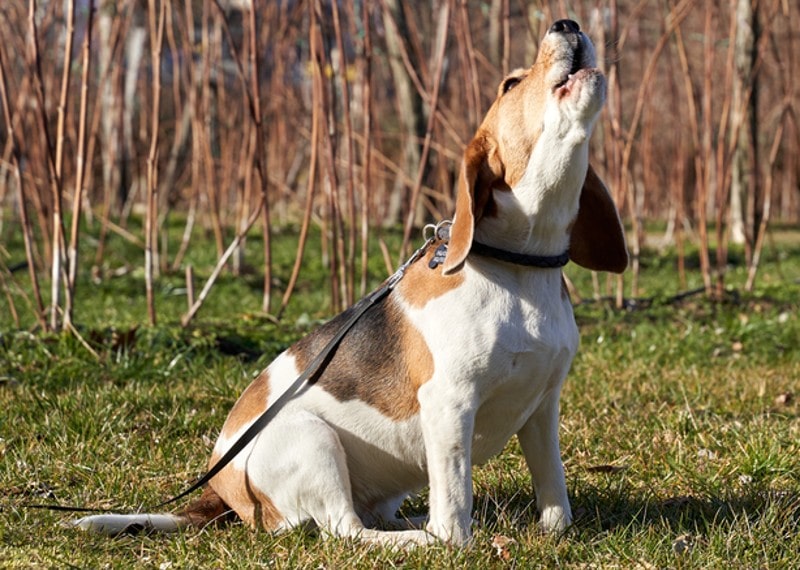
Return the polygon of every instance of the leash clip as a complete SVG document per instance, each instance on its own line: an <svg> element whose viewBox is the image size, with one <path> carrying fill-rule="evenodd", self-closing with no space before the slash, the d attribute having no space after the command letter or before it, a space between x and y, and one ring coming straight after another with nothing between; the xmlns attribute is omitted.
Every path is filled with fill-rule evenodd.
<svg viewBox="0 0 800 570"><path fill-rule="evenodd" d="M445 219L436 224L428 224L423 229L423 237L427 237L428 230L432 230L432 235L428 238L426 244L431 244L436 241L441 241L428 264L429 269L434 269L445 262L447 251L447 246L450 235L450 229L453 221Z"/></svg>
<svg viewBox="0 0 800 570"><path fill-rule="evenodd" d="M386 282L387 289L393 289L396 285L404 276L405 272L409 266L422 257L429 247L437 241L441 241L446 242L449 238L449 230L452 225L452 220L443 220L435 224L428 224L423 227L423 236L424 242L396 271ZM437 249L434 258L429 266L434 268L444 261L444 256L446 253L446 243L442 243ZM435 265L432 264L436 261Z"/></svg>
<svg viewBox="0 0 800 570"><path fill-rule="evenodd" d="M445 219L435 224L428 224L423 227L423 238L426 239L426 245L430 242L438 240L439 241L448 241L450 236L450 228L453 223L451 220ZM432 230L432 235L427 235L429 230Z"/></svg>

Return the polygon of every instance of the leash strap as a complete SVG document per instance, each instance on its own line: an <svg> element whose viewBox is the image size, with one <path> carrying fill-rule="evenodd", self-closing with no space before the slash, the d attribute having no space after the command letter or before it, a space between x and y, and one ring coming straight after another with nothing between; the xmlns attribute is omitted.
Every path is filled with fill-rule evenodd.
<svg viewBox="0 0 800 570"><path fill-rule="evenodd" d="M223 456L214 466L187 489L178 495L155 506L156 509L173 503L183 498L205 485L231 462L261 431L277 414L283 406L298 394L304 385L313 385L316 381L317 374L341 342L344 337L367 310L388 295L393 285L388 282L377 290L354 305L352 315L303 372L251 425L235 442Z"/></svg>
<svg viewBox="0 0 800 570"><path fill-rule="evenodd" d="M300 393L301 389L316 382L318 375L324 368L343 339L365 312L386 297L402 279L408 267L423 255L429 246L436 241L441 227L451 222L445 221L431 227L435 230L432 236L426 239L425 243L419 248L377 289L351 307L352 312L345 323L299 376L250 426L234 443L218 462L188 488L179 494L150 508L140 508L139 513L143 510L155 510L178 501L205 485L231 462L260 432L277 414L287 402ZM113 509L91 508L59 505L29 504L24 508L41 509L65 512L113 512Z"/></svg>
<svg viewBox="0 0 800 570"><path fill-rule="evenodd" d="M407 268L415 261L422 256L431 243L435 240L435 236L430 238L390 277L376 290L352 306L352 313L346 322L300 375L253 423L236 441L223 456L210 470L183 492L155 506L157 509L178 501L205 485L231 462L261 431L290 400L300 393L301 389L314 384L318 377L318 373L324 368L343 339L365 312L386 297L403 277Z"/></svg>

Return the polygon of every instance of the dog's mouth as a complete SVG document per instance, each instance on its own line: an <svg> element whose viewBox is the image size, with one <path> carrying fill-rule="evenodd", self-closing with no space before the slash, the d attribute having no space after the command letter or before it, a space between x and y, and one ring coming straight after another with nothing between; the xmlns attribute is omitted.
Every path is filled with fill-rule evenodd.
<svg viewBox="0 0 800 570"><path fill-rule="evenodd" d="M570 67L564 75L553 87L552 92L562 96L570 92L574 83L590 73L591 68L584 59L584 47L582 42L578 41L573 51Z"/></svg>

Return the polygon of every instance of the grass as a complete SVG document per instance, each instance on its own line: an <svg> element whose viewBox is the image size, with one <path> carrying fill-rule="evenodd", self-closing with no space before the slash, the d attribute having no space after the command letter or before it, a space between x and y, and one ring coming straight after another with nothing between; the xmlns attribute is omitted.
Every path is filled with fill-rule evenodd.
<svg viewBox="0 0 800 570"><path fill-rule="evenodd" d="M645 252L641 295L650 298L636 310L616 311L603 303L588 303L575 307L583 342L562 396L562 449L576 522L564 537L542 536L537 530L533 495L523 458L514 439L500 456L474 470L476 535L471 546L461 551L442 545L405 552L371 548L341 540L322 540L314 532L297 530L277 537L236 524L159 536L127 536L111 540L61 527L68 514L24 508L29 503L58 503L136 509L175 494L204 469L209 450L230 406L255 373L325 315L326 291L319 260L311 253L301 289L281 324L261 316L258 272L243 278L223 277L190 329L176 325L185 305L180 277L167 275L158 282L159 327L145 328L142 275L135 270L91 284L87 265L77 301L79 330L99 355L99 360L72 336L34 334L14 327L5 309L0 315L0 567L124 567L182 568L253 567L343 568L672 567L794 567L800 546L800 323L800 233L786 232L766 253L758 290L753 295L733 294L745 279L742 266L731 266L727 279L732 288L725 302L710 302L698 295L674 303L669 297L678 291L674 255ZM115 241L103 270L138 264L139 253ZM293 233L285 232L277 241L278 277L286 278L293 254ZM201 236L190 251L198 274L208 274L214 259ZM568 272L585 297L591 289L589 273L570 266ZM424 510L425 495L404 505L410 515ZM259 243L251 239L252 259L258 259ZM380 275L380 256L375 253L375 283ZM692 288L700 277L690 272ZM25 302L15 296L21 314Z"/></svg>

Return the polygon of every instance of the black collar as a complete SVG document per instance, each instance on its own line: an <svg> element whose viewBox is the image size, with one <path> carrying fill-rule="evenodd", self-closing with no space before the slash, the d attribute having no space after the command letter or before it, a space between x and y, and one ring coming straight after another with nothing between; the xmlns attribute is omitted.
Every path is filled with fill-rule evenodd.
<svg viewBox="0 0 800 570"><path fill-rule="evenodd" d="M470 253L528 267L547 268L562 268L570 261L568 250L559 255L547 256L533 255L513 252L487 245L474 240L470 249ZM447 246L450 236L450 221L438 223L434 228L434 235L429 241L441 240L428 266L433 269L444 262L447 252Z"/></svg>
<svg viewBox="0 0 800 570"><path fill-rule="evenodd" d="M477 242L473 241L470 251L470 253L528 267L549 268L559 268L565 266L569 261L569 252L564 252L558 255L546 256L534 255L512 252Z"/></svg>
<svg viewBox="0 0 800 570"><path fill-rule="evenodd" d="M566 265L569 261L569 253L565 252L559 255L549 256L544 256L525 254L512 252L477 242L473 241L470 251L470 253L485 257L488 257L502 261L528 267L547 268L560 268ZM437 248L429 263L429 267L433 269L444 262L447 252L447 242L443 242Z"/></svg>

